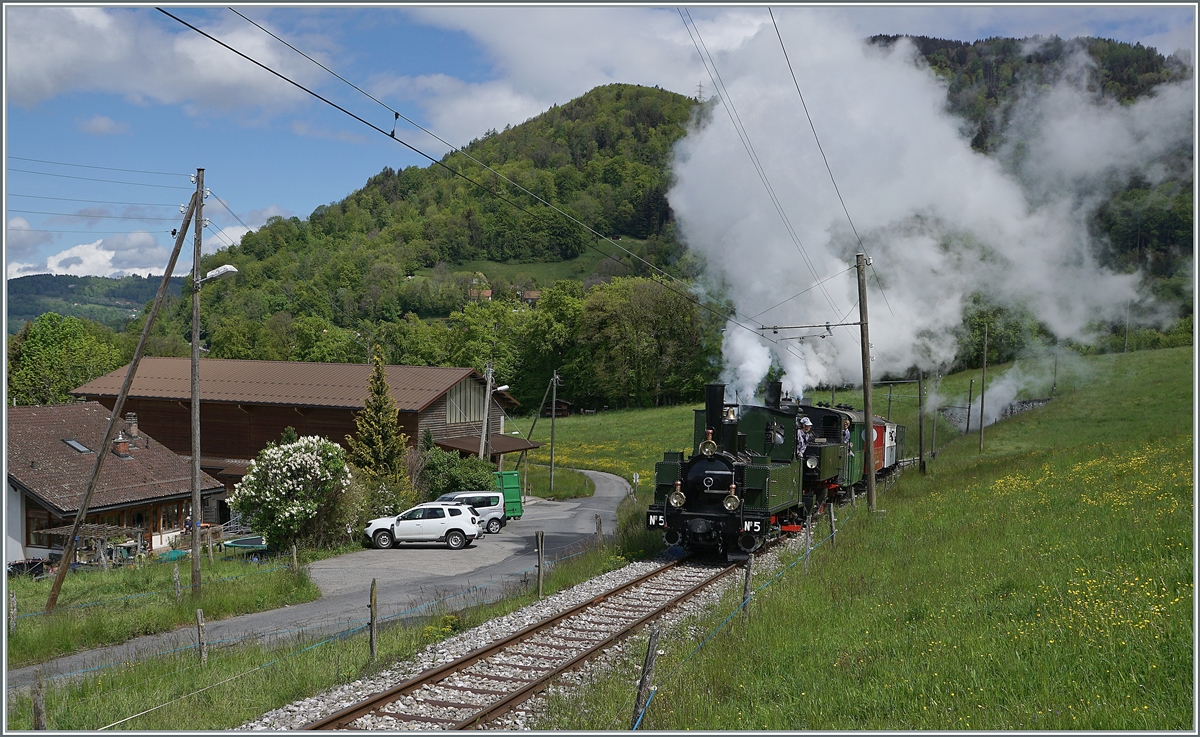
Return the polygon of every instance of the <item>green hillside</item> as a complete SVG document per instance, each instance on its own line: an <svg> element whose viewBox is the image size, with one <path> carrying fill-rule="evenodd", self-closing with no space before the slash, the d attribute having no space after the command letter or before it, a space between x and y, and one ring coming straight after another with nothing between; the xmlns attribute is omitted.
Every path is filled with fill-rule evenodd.
<svg viewBox="0 0 1200 737"><path fill-rule="evenodd" d="M807 575L801 558L784 555L785 571L758 571L749 622L728 617L740 601L740 583L713 614L690 619L660 636L655 696L640 728L664 730L1188 730L1194 721L1194 511L1192 422L1194 357L1190 347L1085 358L1073 380L1049 405L988 427L982 454L976 436L939 435L939 454L923 477L911 468L878 501L884 513L868 514L864 504L840 510L837 548L825 541L814 551ZM645 646L644 636L627 649L610 674L551 701L549 714L534 729L627 729ZM561 450L583 466L625 443L598 424ZM680 414L662 449L676 449L687 428ZM828 536L828 522L817 527L817 542Z"/></svg>
<svg viewBox="0 0 1200 737"><path fill-rule="evenodd" d="M44 313L55 312L63 316L82 317L118 330L122 329L129 320L136 317L148 302L152 300L161 281L161 277L144 278L136 275L116 279L100 277L39 274L9 279L7 283L8 331L9 335L19 333L25 323ZM177 297L180 293L183 278L172 278L169 292Z"/></svg>

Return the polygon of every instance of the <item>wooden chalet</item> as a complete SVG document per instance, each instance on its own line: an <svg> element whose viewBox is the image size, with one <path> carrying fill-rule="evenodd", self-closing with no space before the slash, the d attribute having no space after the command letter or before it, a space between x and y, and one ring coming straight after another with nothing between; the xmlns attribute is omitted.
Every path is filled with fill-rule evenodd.
<svg viewBox="0 0 1200 737"><path fill-rule="evenodd" d="M7 413L6 560L47 559L60 553L69 530L60 529L72 525L82 503L99 451L114 454L106 460L90 503L81 536L86 547L89 539L109 541L114 537L129 537L134 550L162 548L183 531L185 519L191 514L191 462L148 436L135 422L122 422L112 448L99 448L107 429L111 410L94 401L66 405L9 407ZM201 493L204 504L225 491L223 484L205 473L201 475ZM59 534L46 533L58 527Z"/></svg>
<svg viewBox="0 0 1200 737"><path fill-rule="evenodd" d="M249 461L290 426L301 436L318 435L345 446L345 437L356 432L355 414L365 406L372 365L201 358L200 364L201 468L223 482L229 490L244 476ZM477 454L483 425L485 380L471 368L396 366L385 366L386 379L399 412L399 424L413 446L428 431L440 448ZM148 357L142 359L126 402L125 411L136 413L140 425L174 452L190 457L190 358ZM507 453L524 451L541 445L504 434L504 408L519 405L507 392L494 392L489 412L487 454L494 462ZM128 368L123 367L74 390L71 394L112 407Z"/></svg>

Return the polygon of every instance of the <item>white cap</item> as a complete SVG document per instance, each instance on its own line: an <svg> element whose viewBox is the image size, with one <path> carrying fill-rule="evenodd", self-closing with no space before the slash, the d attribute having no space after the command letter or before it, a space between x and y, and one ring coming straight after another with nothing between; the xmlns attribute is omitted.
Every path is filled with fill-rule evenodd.
<svg viewBox="0 0 1200 737"><path fill-rule="evenodd" d="M800 423L805 426L812 426L812 423L810 419L806 417L802 417L804 418L801 418Z"/></svg>

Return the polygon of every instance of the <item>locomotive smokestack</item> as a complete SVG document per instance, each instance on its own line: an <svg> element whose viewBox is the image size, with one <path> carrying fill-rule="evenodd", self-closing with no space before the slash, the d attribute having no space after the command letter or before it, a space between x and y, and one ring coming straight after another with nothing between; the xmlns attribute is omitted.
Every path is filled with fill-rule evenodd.
<svg viewBox="0 0 1200 737"><path fill-rule="evenodd" d="M782 381L772 381L767 384L765 396L765 405L770 408L779 409L782 392Z"/></svg>
<svg viewBox="0 0 1200 737"><path fill-rule="evenodd" d="M705 388L705 418L706 428L713 429L718 442L720 442L722 425L725 384L707 384Z"/></svg>

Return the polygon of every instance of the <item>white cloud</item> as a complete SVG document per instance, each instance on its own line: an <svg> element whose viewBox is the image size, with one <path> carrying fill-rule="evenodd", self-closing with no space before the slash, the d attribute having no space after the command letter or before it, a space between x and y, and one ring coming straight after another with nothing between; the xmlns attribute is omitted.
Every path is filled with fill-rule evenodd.
<svg viewBox="0 0 1200 737"><path fill-rule="evenodd" d="M306 94L181 24L171 33L154 20L155 10L87 7L8 7L6 35L6 91L11 102L27 107L61 94L77 91L118 93L133 101L183 105L193 115L207 108L228 111L238 109L281 110L307 99ZM307 86L324 73L233 15L224 13L219 24L198 22L193 24Z"/></svg>
<svg viewBox="0 0 1200 737"><path fill-rule="evenodd" d="M105 116L96 115L89 119L77 119L76 123L78 128L83 132L93 135L111 135L127 133L129 128L128 123L119 123Z"/></svg>
<svg viewBox="0 0 1200 737"><path fill-rule="evenodd" d="M7 221L5 248L7 259L27 259L35 254L40 246L46 245L52 242L54 237L49 233L33 230L31 224L24 217L14 216Z"/></svg>
<svg viewBox="0 0 1200 737"><path fill-rule="evenodd" d="M255 229L261 228L271 217L278 217L287 218L292 216L292 212L274 204L262 209L251 210L244 219L246 223L250 228Z"/></svg>
<svg viewBox="0 0 1200 737"><path fill-rule="evenodd" d="M162 273L170 255L168 250L160 245L153 234L145 232L127 233L68 248L50 256L42 264L8 261L6 272L9 278L34 273L62 274L80 276L91 275L116 277L134 274L145 276Z"/></svg>

